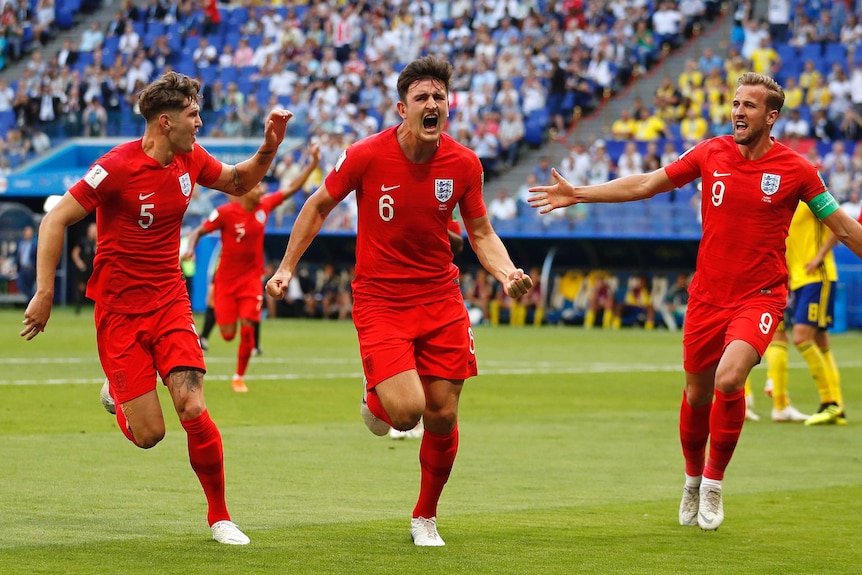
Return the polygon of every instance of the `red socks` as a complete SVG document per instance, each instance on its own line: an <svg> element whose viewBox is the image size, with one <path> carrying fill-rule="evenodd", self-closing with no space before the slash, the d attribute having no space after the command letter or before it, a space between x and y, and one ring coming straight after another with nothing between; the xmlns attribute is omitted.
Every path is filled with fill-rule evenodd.
<svg viewBox="0 0 862 575"><path fill-rule="evenodd" d="M194 419L180 422L187 433L189 457L192 468L195 472L203 488L208 504L207 520L210 526L218 521L230 519L226 504L225 495L223 446L218 428L205 410L201 415Z"/></svg>
<svg viewBox="0 0 862 575"><path fill-rule="evenodd" d="M421 471L420 494L412 515L413 518L419 517L430 518L437 516L437 505L445 485L450 475L458 449L459 434L457 424L452 432L446 435L435 434L426 429L423 435L419 453Z"/></svg>
<svg viewBox="0 0 862 575"><path fill-rule="evenodd" d="M722 480L739 439L745 418L745 405L744 390L728 393L715 390L715 396L714 405L709 419L710 437L709 455L703 475L706 479Z"/></svg>
<svg viewBox="0 0 862 575"><path fill-rule="evenodd" d="M693 408L687 403L684 393L680 413L680 436L685 463L685 474L694 477L703 476L710 479L721 481L735 449L743 426L745 415L744 389L728 394L715 389L713 402L699 408ZM707 440L709 440L709 458L705 461Z"/></svg>
<svg viewBox="0 0 862 575"><path fill-rule="evenodd" d="M241 376L245 375L251 355L255 346L254 325L248 325L242 324L240 331L240 341L238 351L237 374Z"/></svg>
<svg viewBox="0 0 862 575"><path fill-rule="evenodd" d="M690 476L697 477L702 475L705 463L706 447L710 431L710 412L712 407L711 403L699 408L692 407L687 401L684 391L680 412L679 432L685 463L685 473Z"/></svg>

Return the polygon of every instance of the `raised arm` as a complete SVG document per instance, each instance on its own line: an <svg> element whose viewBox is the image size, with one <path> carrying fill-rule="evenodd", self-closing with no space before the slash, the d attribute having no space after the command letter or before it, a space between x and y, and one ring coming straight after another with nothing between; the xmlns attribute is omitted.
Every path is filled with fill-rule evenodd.
<svg viewBox="0 0 862 575"><path fill-rule="evenodd" d="M61 258L64 244L66 228L84 218L89 213L68 191L57 204L44 217L41 222L38 235L36 269L36 292L26 308L23 323L25 327L19 334L30 341L44 330L51 314L55 286L56 270Z"/></svg>
<svg viewBox="0 0 862 575"><path fill-rule="evenodd" d="M464 219L464 225L472 247L483 267L503 285L508 295L513 298L518 298L529 292L533 284L532 280L521 268L516 268L500 238L493 229L487 214L479 218Z"/></svg>
<svg viewBox="0 0 862 575"><path fill-rule="evenodd" d="M195 254L195 250L200 238L208 233L208 231L204 229L204 225L202 223L192 231L188 236L185 250L181 255L181 260L193 259Z"/></svg>
<svg viewBox="0 0 862 575"><path fill-rule="evenodd" d="M534 195L527 198L531 207L536 208L543 214L557 208L561 208L580 203L616 203L640 200L652 197L659 193L677 188L667 175L663 167L652 172L625 176L601 184L579 187L575 187L553 168L552 175L556 183L546 186L536 186L529 189Z"/></svg>
<svg viewBox="0 0 862 575"><path fill-rule="evenodd" d="M250 158L234 165L222 164L222 171L218 179L208 187L222 191L235 196L243 195L252 189L263 179L270 167L285 136L287 123L293 116L292 112L281 109L277 109L270 112L265 123L264 141L254 155Z"/></svg>
<svg viewBox="0 0 862 575"><path fill-rule="evenodd" d="M293 226L283 259L274 274L266 283L266 290L269 295L280 300L287 293L288 285L299 260L322 227L327 216L338 203L327 191L324 183L304 204Z"/></svg>
<svg viewBox="0 0 862 575"><path fill-rule="evenodd" d="M299 191L313 172L317 167L319 163L321 155L320 146L316 141L308 147L308 160L302 171L295 179L291 181L287 189L278 190L282 193L282 202L283 202Z"/></svg>

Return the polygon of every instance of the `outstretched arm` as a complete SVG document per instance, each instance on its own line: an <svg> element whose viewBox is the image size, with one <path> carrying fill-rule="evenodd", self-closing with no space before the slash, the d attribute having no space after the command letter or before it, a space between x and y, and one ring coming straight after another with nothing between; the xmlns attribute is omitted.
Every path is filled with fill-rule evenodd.
<svg viewBox="0 0 862 575"><path fill-rule="evenodd" d="M547 213L557 208L561 208L580 203L616 203L647 199L659 193L670 191L676 187L667 175L663 167L652 172L625 176L600 184L581 187L575 187L553 168L552 175L556 183L546 186L536 186L529 189L534 195L527 199L532 208L538 208L541 214Z"/></svg>
<svg viewBox="0 0 862 575"><path fill-rule="evenodd" d="M271 111L265 123L264 142L252 157L235 165L222 164L222 171L218 179L208 187L222 191L235 196L243 195L255 187L264 177L268 171L285 136L287 123L293 116L292 112L281 109Z"/></svg>
<svg viewBox="0 0 862 575"><path fill-rule="evenodd" d="M66 228L84 218L88 212L68 191L60 201L43 218L39 228L36 266L37 264L36 292L26 308L23 323L25 327L19 334L30 341L44 330L49 319L52 308L55 284L56 270L62 255Z"/></svg>
<svg viewBox="0 0 862 575"><path fill-rule="evenodd" d="M195 250L200 238L208 233L204 228L203 223L190 233L187 239L186 249L181 255L181 260L193 259L195 254Z"/></svg>
<svg viewBox="0 0 862 575"><path fill-rule="evenodd" d="M862 258L862 226L859 221L855 220L843 210L838 209L822 220L830 229L836 238L842 242L853 251L856 256Z"/></svg>
<svg viewBox="0 0 862 575"><path fill-rule="evenodd" d="M279 190L282 195L282 203L300 190L312 173L317 167L321 158L320 145L316 142L310 145L308 149L309 160L301 173L290 183L288 188Z"/></svg>

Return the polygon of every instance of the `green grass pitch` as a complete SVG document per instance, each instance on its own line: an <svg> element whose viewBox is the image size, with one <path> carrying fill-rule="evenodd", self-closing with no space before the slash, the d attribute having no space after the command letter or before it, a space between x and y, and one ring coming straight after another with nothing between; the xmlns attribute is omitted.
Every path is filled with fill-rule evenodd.
<svg viewBox="0 0 862 575"><path fill-rule="evenodd" d="M234 519L253 540L246 548L225 547L212 541L205 522L205 499L188 462L184 434L161 387L168 428L166 440L150 451L133 448L97 399L103 378L96 354L91 314L57 308L45 332L29 343L18 337L23 310L0 309L0 574L429 574L858 574L862 563L862 333L833 335L833 348L841 366L849 425L813 428L769 422L770 400L762 394L765 370L758 366L752 376L760 422L747 422L724 483L726 520L716 533L676 524L684 473L676 423L682 388L680 333L585 330L574 327L475 328L480 376L467 382L461 401L459 455L439 508L439 528L447 547L418 549L410 543L409 518L418 490L418 441L372 437L359 418L361 374L354 328L349 322L269 320L262 325L264 355L252 359L247 379L249 394L234 394L230 387L237 345L212 336L205 395L225 444L228 504ZM791 349L791 395L797 408L808 413L818 404L815 388L798 354Z"/></svg>

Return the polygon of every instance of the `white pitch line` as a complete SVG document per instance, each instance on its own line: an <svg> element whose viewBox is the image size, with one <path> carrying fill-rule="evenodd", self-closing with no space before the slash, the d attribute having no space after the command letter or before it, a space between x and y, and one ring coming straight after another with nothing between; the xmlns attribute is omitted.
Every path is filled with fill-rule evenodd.
<svg viewBox="0 0 862 575"><path fill-rule="evenodd" d="M624 364L594 363L577 366L539 362L534 364L523 362L524 367L517 366L518 362L490 362L486 363L500 367L480 369L479 377L501 375L570 375L616 373L681 372L681 364ZM298 372L278 374L246 374L246 381L292 381L303 380L308 381L349 378L358 379L364 375L358 369L341 372ZM75 384L101 384L105 378L94 377L92 378L57 378L22 380L18 379L12 380L0 379L0 386L62 385ZM307 364L311 363L340 364L354 364L355 360L335 359L310 360L297 361L293 360L273 363ZM206 381L230 381L231 375L218 375L210 373L206 375ZM862 361L841 362L840 367L855 368L862 367ZM807 366L802 363L791 363L790 368L803 368ZM83 363L88 360L69 359L67 363ZM234 362L226 358L212 363ZM40 361L32 358L28 362Z"/></svg>

